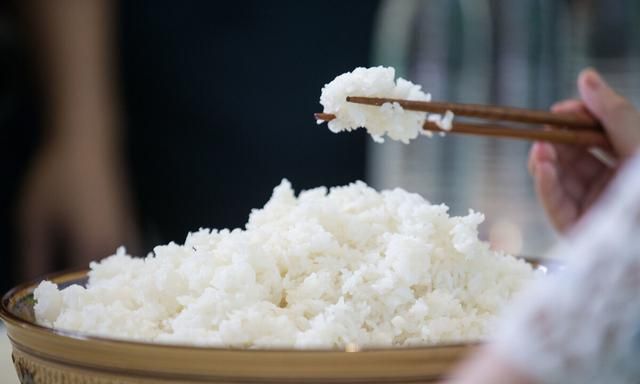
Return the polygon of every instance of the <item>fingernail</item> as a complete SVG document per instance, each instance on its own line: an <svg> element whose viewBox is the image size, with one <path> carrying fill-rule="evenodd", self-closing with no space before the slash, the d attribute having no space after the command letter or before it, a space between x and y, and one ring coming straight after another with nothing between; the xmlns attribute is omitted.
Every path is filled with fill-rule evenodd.
<svg viewBox="0 0 640 384"><path fill-rule="evenodd" d="M587 87L593 91L595 91L599 89L602 83L602 81L600 77L596 71L592 69L588 69L586 73L585 74L585 83Z"/></svg>

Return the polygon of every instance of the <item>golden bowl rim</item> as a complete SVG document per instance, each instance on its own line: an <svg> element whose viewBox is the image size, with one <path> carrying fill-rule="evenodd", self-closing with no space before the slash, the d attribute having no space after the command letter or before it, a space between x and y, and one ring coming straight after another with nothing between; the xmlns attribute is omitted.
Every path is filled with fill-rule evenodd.
<svg viewBox="0 0 640 384"><path fill-rule="evenodd" d="M291 348L287 347L259 348L222 347L171 343L159 343L104 337L73 331L56 329L25 320L12 313L9 308L10 300L30 294L42 280L72 282L86 277L89 269L77 269L65 270L58 272L50 273L17 285L3 295L0 305L0 317L3 321L26 330L49 334L49 335L91 342L112 343L123 346L132 345L143 347L155 348L159 347L178 350L192 349L201 350L211 350L229 352L262 352L299 353L303 352L324 353L355 353L400 351L465 348L481 344L483 341L456 342L404 347L364 347L357 346L357 350L318 348Z"/></svg>
<svg viewBox="0 0 640 384"><path fill-rule="evenodd" d="M47 274L16 285L3 295L0 304L0 319L6 323L27 330L54 336L90 342L111 343L122 346L134 346L148 348L162 348L178 350L219 351L234 353L262 353L267 352L294 353L298 354L307 352L312 353L354 353L408 351L465 348L477 346L484 343L480 340L429 344L403 347L385 346L356 346L355 351L351 345L344 349L314 348L293 348L289 347L257 348L222 347L173 343L158 343L142 341L112 338L73 331L56 329L25 320L12 313L9 307L12 300L32 293L39 283L44 280L64 282L72 282L88 276L89 269L83 268L79 269L70 269ZM555 261L538 258L523 257L524 260L535 266L542 266Z"/></svg>

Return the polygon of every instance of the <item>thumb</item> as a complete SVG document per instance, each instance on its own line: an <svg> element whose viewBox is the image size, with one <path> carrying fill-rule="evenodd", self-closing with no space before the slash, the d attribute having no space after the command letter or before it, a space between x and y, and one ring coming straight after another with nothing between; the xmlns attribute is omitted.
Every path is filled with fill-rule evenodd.
<svg viewBox="0 0 640 384"><path fill-rule="evenodd" d="M631 156L640 145L640 115L629 101L614 91L602 78L594 69L587 69L582 71L578 78L578 89L584 103L588 109L602 124L618 154L624 157Z"/></svg>

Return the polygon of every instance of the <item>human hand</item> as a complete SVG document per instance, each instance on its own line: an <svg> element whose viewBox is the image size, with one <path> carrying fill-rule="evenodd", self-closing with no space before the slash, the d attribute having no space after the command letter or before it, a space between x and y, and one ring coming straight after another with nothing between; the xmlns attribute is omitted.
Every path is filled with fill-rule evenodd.
<svg viewBox="0 0 640 384"><path fill-rule="evenodd" d="M529 171L533 177L537 195L554 227L561 232L567 231L586 213L604 191L620 165L640 147L640 114L629 101L612 90L596 71L587 68L578 76L578 89L582 100L565 100L552 106L552 112L581 114L600 121L612 144L614 153L620 160L618 166L608 166L594 156L589 150L582 147L538 142L533 145L529 157Z"/></svg>
<svg viewBox="0 0 640 384"><path fill-rule="evenodd" d="M21 270L24 278L30 278L50 271L60 262L76 267L86 267L90 261L112 254L120 244L135 248L136 230L120 162L116 152L95 141L75 137L53 140L45 145L35 158L23 188L18 214L21 248ZM54 260L58 250L65 250L64 260Z"/></svg>

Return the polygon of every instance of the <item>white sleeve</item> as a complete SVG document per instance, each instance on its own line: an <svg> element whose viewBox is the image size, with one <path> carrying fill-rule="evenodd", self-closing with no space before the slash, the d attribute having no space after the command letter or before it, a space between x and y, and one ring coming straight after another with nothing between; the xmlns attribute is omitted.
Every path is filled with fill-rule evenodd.
<svg viewBox="0 0 640 384"><path fill-rule="evenodd" d="M501 323L494 341L499 354L543 383L640 383L640 154L625 166L601 201L581 223L565 242L554 248L552 256L567 260L566 268L561 272L539 281L520 298Z"/></svg>

